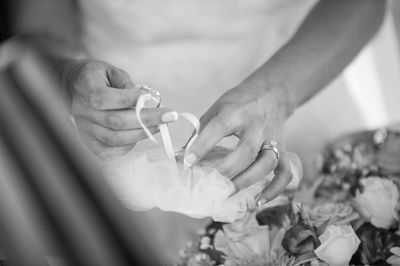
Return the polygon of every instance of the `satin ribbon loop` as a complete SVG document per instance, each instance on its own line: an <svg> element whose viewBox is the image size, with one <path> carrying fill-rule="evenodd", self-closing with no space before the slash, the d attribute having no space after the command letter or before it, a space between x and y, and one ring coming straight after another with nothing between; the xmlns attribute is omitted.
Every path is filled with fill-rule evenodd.
<svg viewBox="0 0 400 266"><path fill-rule="evenodd" d="M157 98L150 94L143 94L138 98L136 106L136 115L139 123L142 128L150 140L157 144L159 143L154 136L143 122L141 118L141 112L145 107L146 103L153 101L159 102ZM174 148L173 147L171 138L167 123L159 125L160 132L163 142L164 149L169 160L177 167ZM187 112L179 113L179 116L185 118L193 126L195 131L189 140L184 152L184 155L186 155L186 152L189 148L194 142L198 136L200 129L200 122L198 118L192 114Z"/></svg>

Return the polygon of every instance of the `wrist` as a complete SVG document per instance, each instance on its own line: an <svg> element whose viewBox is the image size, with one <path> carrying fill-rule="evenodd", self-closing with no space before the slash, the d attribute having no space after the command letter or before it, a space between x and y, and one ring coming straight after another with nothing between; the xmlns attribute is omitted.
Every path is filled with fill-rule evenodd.
<svg viewBox="0 0 400 266"><path fill-rule="evenodd" d="M265 97L269 101L265 104L271 104L271 97L273 102L273 103L279 111L279 113L283 114L283 117L285 120L291 116L294 112L298 105L296 100L291 89L283 82L282 82L277 79L272 80L268 78L257 76L259 75L254 74L244 81L243 83L250 88L259 91L260 97L266 96Z"/></svg>
<svg viewBox="0 0 400 266"><path fill-rule="evenodd" d="M284 118L286 119L290 117L294 112L297 107L297 105L292 92L285 84L281 83L282 84L277 84L271 85L266 88L266 90L275 95L276 95L276 100L279 106L282 110L282 112L285 116Z"/></svg>

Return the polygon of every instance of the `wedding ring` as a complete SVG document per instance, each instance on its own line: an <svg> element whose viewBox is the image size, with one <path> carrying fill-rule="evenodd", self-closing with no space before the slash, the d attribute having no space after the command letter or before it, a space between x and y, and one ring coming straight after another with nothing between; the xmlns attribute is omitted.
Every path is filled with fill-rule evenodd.
<svg viewBox="0 0 400 266"><path fill-rule="evenodd" d="M277 147L277 142L273 141L270 141L270 144L265 144L265 143L261 146L260 151L260 152L264 150L270 150L274 152L278 161L279 161L280 155L279 151Z"/></svg>
<svg viewBox="0 0 400 266"><path fill-rule="evenodd" d="M138 85L134 87L136 88L150 94L157 100L157 104L156 108L160 107L161 105L161 95L158 90L150 87L146 85Z"/></svg>

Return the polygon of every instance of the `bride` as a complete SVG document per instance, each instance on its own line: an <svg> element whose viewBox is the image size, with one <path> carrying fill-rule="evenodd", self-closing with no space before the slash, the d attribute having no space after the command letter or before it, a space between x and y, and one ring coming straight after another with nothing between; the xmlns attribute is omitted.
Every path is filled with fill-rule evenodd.
<svg viewBox="0 0 400 266"><path fill-rule="evenodd" d="M262 201L268 201L280 194L291 180L290 166L283 138L284 124L295 110L331 82L355 56L378 29L384 13L385 1L365 0L316 1L264 0L170 1L122 0L115 1L85 0L56 6L50 3L45 16L29 22L29 18L16 22L18 31L29 34L46 31L40 36L53 36L35 38L54 60L81 137L93 153L105 160L125 155L133 149L137 151L148 149L151 145L135 113L134 108L140 95L158 90L164 107L143 109L141 117L144 124L154 135L159 129L158 125L169 123L174 145L183 147L193 129L178 121L178 112L185 111L200 117L201 129L199 136L185 153L184 162L189 167L198 164L208 152L223 140L233 151L224 156L215 166L222 175L231 179L237 190L245 189L273 170L275 174L274 180L263 190ZM153 210L143 214L144 226L150 226L149 230L161 247L171 247L165 253L176 254L176 250L202 221ZM73 39L78 41L78 50L64 49ZM29 4L25 3L18 10L29 9Z"/></svg>

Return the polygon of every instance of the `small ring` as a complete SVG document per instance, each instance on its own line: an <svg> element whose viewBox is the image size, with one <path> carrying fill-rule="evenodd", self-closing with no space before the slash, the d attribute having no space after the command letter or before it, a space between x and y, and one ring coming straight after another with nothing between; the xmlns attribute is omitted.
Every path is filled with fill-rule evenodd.
<svg viewBox="0 0 400 266"><path fill-rule="evenodd" d="M278 161L279 161L280 155L279 151L277 147L277 142L273 141L270 141L270 144L265 144L265 143L261 146L260 151L260 152L264 150L270 150L274 152Z"/></svg>
<svg viewBox="0 0 400 266"><path fill-rule="evenodd" d="M145 91L146 93L150 93L157 101L158 102L156 108L160 107L161 105L161 96L160 92L156 89L150 87L146 85L138 85L134 88Z"/></svg>

